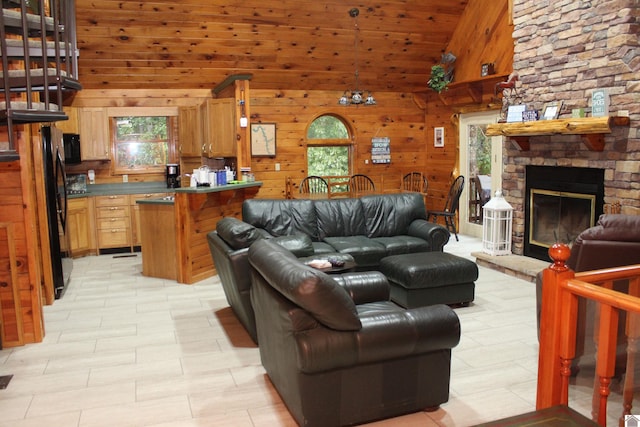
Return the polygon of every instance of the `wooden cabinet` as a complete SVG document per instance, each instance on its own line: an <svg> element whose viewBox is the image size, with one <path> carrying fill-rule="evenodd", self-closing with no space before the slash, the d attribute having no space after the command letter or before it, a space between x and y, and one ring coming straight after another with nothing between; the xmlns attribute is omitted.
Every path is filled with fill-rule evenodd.
<svg viewBox="0 0 640 427"><path fill-rule="evenodd" d="M107 111L103 108L80 108L78 111L78 118L80 139L82 160L110 160L109 125Z"/></svg>
<svg viewBox="0 0 640 427"><path fill-rule="evenodd" d="M182 107L179 109L178 126L178 135L179 153L181 157L197 157L203 155L203 146L201 140L202 137L201 132L200 107L196 106L190 106L188 107Z"/></svg>
<svg viewBox="0 0 640 427"><path fill-rule="evenodd" d="M139 200L158 199L166 196L168 193L149 193L143 194L130 195L130 213L131 219L132 241L132 246L137 247L142 245L141 234L140 206L137 202Z"/></svg>
<svg viewBox="0 0 640 427"><path fill-rule="evenodd" d="M91 252L95 247L93 241L93 222L92 218L93 212L93 200L87 197L68 199L67 222L67 232L69 236L71 256L76 257L85 255Z"/></svg>
<svg viewBox="0 0 640 427"><path fill-rule="evenodd" d="M59 129L64 133L68 133L79 134L79 121L78 112L79 108L75 107L64 107L64 113L68 116L68 120L56 122L55 126Z"/></svg>
<svg viewBox="0 0 640 427"><path fill-rule="evenodd" d="M130 204L128 195L112 195L108 196L100 196L95 198L96 226L96 231L98 247L98 251L104 249L113 248L130 247L132 240L131 227Z"/></svg>
<svg viewBox="0 0 640 427"><path fill-rule="evenodd" d="M200 107L200 114L202 122L202 143L206 157L236 157L237 151L236 119L235 108L235 100L231 98L223 99L207 99Z"/></svg>

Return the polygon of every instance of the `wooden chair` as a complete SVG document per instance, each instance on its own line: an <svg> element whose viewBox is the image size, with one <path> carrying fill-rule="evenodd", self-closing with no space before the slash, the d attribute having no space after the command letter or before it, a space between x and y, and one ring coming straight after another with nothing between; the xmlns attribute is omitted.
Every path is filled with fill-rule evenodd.
<svg viewBox="0 0 640 427"><path fill-rule="evenodd" d="M412 172L405 175L402 180L402 191L417 192L425 194L427 193L428 183L427 179L422 173L418 172Z"/></svg>
<svg viewBox="0 0 640 427"><path fill-rule="evenodd" d="M361 174L355 174L350 177L349 182L349 191L353 193L366 192L371 192L375 191L375 186L371 178L365 175Z"/></svg>
<svg viewBox="0 0 640 427"><path fill-rule="evenodd" d="M443 217L447 228L451 232L453 232L457 241L459 241L457 233L457 229L455 223L456 218L455 217L459 204L459 200L464 187L464 176L461 175L456 178L451 185L443 211L427 211L427 220L431 220L433 216L433 222L437 222L439 217Z"/></svg>
<svg viewBox="0 0 640 427"><path fill-rule="evenodd" d="M323 178L319 176L308 176L304 178L300 184L299 189L300 193L328 193L328 185L327 181Z"/></svg>

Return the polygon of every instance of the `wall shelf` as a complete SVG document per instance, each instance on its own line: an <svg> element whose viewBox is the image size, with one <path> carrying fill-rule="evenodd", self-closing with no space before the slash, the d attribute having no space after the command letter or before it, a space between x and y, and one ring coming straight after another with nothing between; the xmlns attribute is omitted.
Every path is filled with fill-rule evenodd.
<svg viewBox="0 0 640 427"><path fill-rule="evenodd" d="M509 123L497 123L488 125L486 133L489 136L505 136L513 140L520 150L529 151L529 136L535 136L568 135L581 135L585 144L590 151L604 151L604 135L611 133L612 126L628 126L630 122L629 117L614 117L606 116L603 117L572 118Z"/></svg>
<svg viewBox="0 0 640 427"><path fill-rule="evenodd" d="M481 104L487 94L497 97L496 88L497 84L504 81L509 76L504 74L495 74L489 76L483 77L473 80L454 82L448 85L446 90L438 93L428 88L422 89L414 92L414 99L420 108L424 108L428 94L432 93L438 96L439 100L445 105L450 106L456 106L477 104Z"/></svg>

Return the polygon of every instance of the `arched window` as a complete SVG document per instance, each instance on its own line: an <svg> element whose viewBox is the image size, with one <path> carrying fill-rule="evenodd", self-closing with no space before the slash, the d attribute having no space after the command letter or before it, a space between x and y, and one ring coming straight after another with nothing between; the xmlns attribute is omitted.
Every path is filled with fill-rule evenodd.
<svg viewBox="0 0 640 427"><path fill-rule="evenodd" d="M348 180L330 177L347 177L351 175L351 163L350 159L352 142L351 131L344 120L335 115L326 114L316 118L309 126L307 132L307 174L322 176L328 178L332 192L346 191L346 185L338 185L343 181Z"/></svg>

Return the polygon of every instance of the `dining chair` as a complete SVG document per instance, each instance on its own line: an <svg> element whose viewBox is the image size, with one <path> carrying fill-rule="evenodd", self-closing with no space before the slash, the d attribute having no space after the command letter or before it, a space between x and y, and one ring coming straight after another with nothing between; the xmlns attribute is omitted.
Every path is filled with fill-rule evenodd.
<svg viewBox="0 0 640 427"><path fill-rule="evenodd" d="M460 175L451 184L444 208L442 211L427 211L427 219L429 222L433 216L433 222L437 222L439 216L444 218L446 228L455 235L456 241L459 241L457 233L457 229L455 223L455 216L459 206L459 200L464 187L464 176Z"/></svg>
<svg viewBox="0 0 640 427"><path fill-rule="evenodd" d="M301 182L299 188L300 193L328 193L328 185L327 181L323 178L319 176L306 176Z"/></svg>
<svg viewBox="0 0 640 427"><path fill-rule="evenodd" d="M428 183L426 176L419 172L410 172L403 177L402 182L402 190L404 191L417 192L425 194L427 193Z"/></svg>
<svg viewBox="0 0 640 427"><path fill-rule="evenodd" d="M349 182L349 192L370 192L375 191L375 186L371 178L365 175L361 174L355 174L350 177Z"/></svg>

